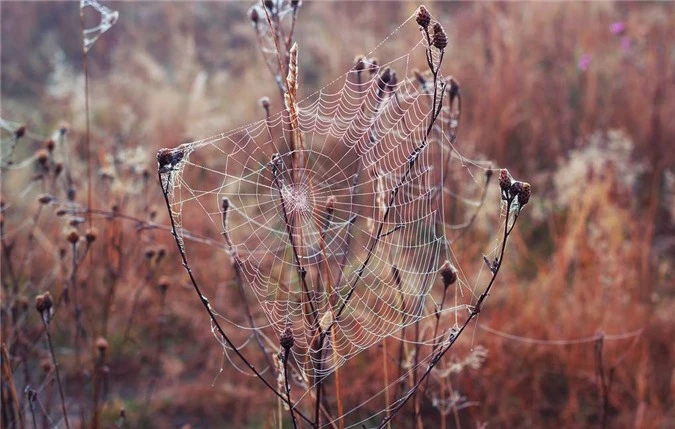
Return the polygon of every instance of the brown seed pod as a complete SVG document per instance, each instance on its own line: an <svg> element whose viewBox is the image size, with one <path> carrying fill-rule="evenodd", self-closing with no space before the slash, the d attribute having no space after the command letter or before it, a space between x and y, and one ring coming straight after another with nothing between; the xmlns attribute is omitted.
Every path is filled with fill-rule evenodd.
<svg viewBox="0 0 675 429"><path fill-rule="evenodd" d="M431 42L433 46L439 50L443 50L447 46L448 42L447 36L441 24L437 22L434 25L433 29L434 31Z"/></svg>
<svg viewBox="0 0 675 429"><path fill-rule="evenodd" d="M91 244L95 241L98 235L98 232L96 228L92 227L88 229L87 230L85 234L86 241Z"/></svg>
<svg viewBox="0 0 675 429"><path fill-rule="evenodd" d="M439 273L443 281L444 288L446 289L457 281L457 271L455 267L449 261L445 261L445 262L441 268Z"/></svg>
<svg viewBox="0 0 675 429"><path fill-rule="evenodd" d="M280 337L280 344L283 349L287 351L291 349L292 348L294 344L294 340L293 333L290 327L287 327L284 331Z"/></svg>
<svg viewBox="0 0 675 429"><path fill-rule="evenodd" d="M79 235L78 231L74 229L70 229L66 234L66 238L68 242L72 244L76 244L79 240Z"/></svg>
<svg viewBox="0 0 675 429"><path fill-rule="evenodd" d="M513 179L507 169L502 169L500 170L499 179L499 184L502 191L509 191L513 182Z"/></svg>
<svg viewBox="0 0 675 429"><path fill-rule="evenodd" d="M417 11L416 17L416 21L419 26L427 30L431 20L431 16L429 12L425 6L424 5L420 5Z"/></svg>
<svg viewBox="0 0 675 429"><path fill-rule="evenodd" d="M522 182L522 187L519 193L518 194L518 200L520 207L524 206L525 205L529 202L531 195L531 185L526 182Z"/></svg>

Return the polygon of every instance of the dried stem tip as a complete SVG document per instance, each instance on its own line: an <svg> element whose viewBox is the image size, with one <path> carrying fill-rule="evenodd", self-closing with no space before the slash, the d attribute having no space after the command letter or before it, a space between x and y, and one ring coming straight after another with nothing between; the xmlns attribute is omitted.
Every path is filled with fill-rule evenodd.
<svg viewBox="0 0 675 429"><path fill-rule="evenodd" d="M429 25L431 20L431 16L429 12L425 6L423 5L422 5L418 8L416 16L416 21L422 28L427 29Z"/></svg>
<svg viewBox="0 0 675 429"><path fill-rule="evenodd" d="M270 101L268 97L266 96L264 96L260 98L259 102L262 108L267 112L269 111L270 105Z"/></svg>
<svg viewBox="0 0 675 429"><path fill-rule="evenodd" d="M78 242L79 238L79 234L75 229L71 229L66 235L66 238L68 242L72 244L76 244Z"/></svg>
<svg viewBox="0 0 675 429"><path fill-rule="evenodd" d="M294 344L294 340L293 333L290 327L286 327L286 328L280 337L280 344L283 349L287 351L291 349L292 348Z"/></svg>
<svg viewBox="0 0 675 429"><path fill-rule="evenodd" d="M439 50L444 50L448 43L447 35L439 22L435 23L433 28L434 32L432 38L432 45Z"/></svg>
<svg viewBox="0 0 675 429"><path fill-rule="evenodd" d="M457 281L457 271L455 267L449 261L445 261L443 265L440 270L440 275L443 281L444 288L446 289Z"/></svg>
<svg viewBox="0 0 675 429"><path fill-rule="evenodd" d="M98 235L98 232L96 228L92 227L93 228L90 228L86 231L85 236L87 243L91 244L95 241Z"/></svg>

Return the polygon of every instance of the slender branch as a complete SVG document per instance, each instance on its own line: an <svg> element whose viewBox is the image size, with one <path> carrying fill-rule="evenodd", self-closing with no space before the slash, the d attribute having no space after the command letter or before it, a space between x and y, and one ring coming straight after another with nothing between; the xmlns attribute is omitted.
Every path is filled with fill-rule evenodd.
<svg viewBox="0 0 675 429"><path fill-rule="evenodd" d="M60 397L62 410L64 418L65 425L67 429L70 429L68 418L68 414L66 408L65 401L65 397L61 381L58 364L54 350L50 333L49 326L50 323L49 316L45 311L42 316L43 324L44 324L47 341L51 357L52 357L52 362L54 366L56 379Z"/></svg>
<svg viewBox="0 0 675 429"><path fill-rule="evenodd" d="M242 361L266 387L272 391L275 395L288 404L289 407L294 408L294 405L281 393L270 384L260 373L255 367L237 348L223 330L214 313L207 298L203 295L194 275L189 265L186 254L181 243L174 220L168 194L168 187L170 186L171 170L167 173L166 182L166 187L163 183L162 178L162 172L158 169L158 177L169 216L171 225L171 231L179 251L183 266L189 277L192 285L207 313L211 321L220 335L227 344ZM307 422L312 424L311 420L298 410L298 415Z"/></svg>
<svg viewBox="0 0 675 429"><path fill-rule="evenodd" d="M292 403L291 399L290 388L288 377L288 357L290 352L290 348L284 350L283 359L283 366L284 374L285 388L287 397L287 401L290 405ZM292 420L294 429L297 429L297 424L294 409L292 406L289 406L289 410Z"/></svg>

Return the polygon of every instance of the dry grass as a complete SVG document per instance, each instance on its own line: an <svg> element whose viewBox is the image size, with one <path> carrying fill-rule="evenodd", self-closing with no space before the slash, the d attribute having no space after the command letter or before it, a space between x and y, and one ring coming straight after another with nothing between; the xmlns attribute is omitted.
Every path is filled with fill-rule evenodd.
<svg viewBox="0 0 675 429"><path fill-rule="evenodd" d="M487 358L477 369L465 368L429 389L450 394L449 387L477 404L443 416L445 427L472 427L484 421L495 427L594 427L602 424L603 397L598 382L595 334L606 333L601 353L606 377L614 372L606 410L609 427L663 428L675 425L674 273L675 237L674 103L675 61L671 47L675 34L675 11L672 4L575 3L571 4L446 4L430 5L449 33L448 66L463 86L464 106L460 143L464 154L486 157L531 181L536 194L514 232L498 284L471 332L467 332L448 361L465 359L478 344L488 350ZM198 3L119 3L120 23L98 41L91 57L91 126L96 240L87 242L87 214L56 215L68 203L66 174L73 178L74 201L86 207L85 123L76 5L2 3L2 108L0 116L27 123L29 134L19 141L13 160L32 158L64 120L71 125L64 142L57 141L43 168L36 159L27 169L3 171L2 340L7 346L20 401L26 385L41 392L35 407L38 427L45 422L40 405L58 420L61 403L34 298L48 289L57 300L50 330L70 411L71 427L94 420L92 394L78 392L78 386L99 386L99 428L120 424L120 409L125 408L126 422L143 427L228 427L275 427L276 399L226 364L180 266L154 173L156 151L262 118L257 98L277 92L262 63L244 4ZM301 91L309 93L351 66L355 54L366 52L413 12L418 4L377 2L372 4L349 3L339 10L329 4L307 4L302 11L296 37L303 49ZM346 410L382 389L382 351L376 347L352 360L348 366L361 375L342 384ZM498 196L488 194L488 203L475 226L455 244L466 261L476 261L494 242ZM221 287L233 281L232 272L216 272L206 291L216 309L240 300L237 290ZM441 427L441 415L427 394L421 399L425 427ZM202 267L223 265L209 246L196 249ZM67 242L68 222L82 216L77 244ZM109 343L103 362L95 343L100 335ZM624 37L608 31L615 20L626 24ZM69 163L55 179L54 170L67 151ZM7 376L3 369L3 404L10 404ZM587 71L577 67L584 54L591 58ZM621 340L611 336L641 330L641 334ZM555 342L580 337L590 339L573 345ZM40 204L38 195L51 194L56 202ZM246 324L244 313L230 316ZM521 337L504 337L491 329Z"/></svg>

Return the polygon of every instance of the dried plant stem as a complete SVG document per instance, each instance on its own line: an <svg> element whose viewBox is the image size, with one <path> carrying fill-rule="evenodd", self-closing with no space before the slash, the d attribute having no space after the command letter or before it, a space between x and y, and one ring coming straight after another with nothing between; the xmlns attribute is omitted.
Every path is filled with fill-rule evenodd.
<svg viewBox="0 0 675 429"><path fill-rule="evenodd" d="M288 404L292 404L290 390L290 386L288 378L288 358L290 353L290 349L285 349L283 357L283 364L285 387ZM297 423L293 406L289 406L289 410L292 420L294 429L297 429Z"/></svg>
<svg viewBox="0 0 675 429"><path fill-rule="evenodd" d="M390 411L389 412L391 401L390 403L389 384L388 357L387 344L387 338L383 338L382 357L383 361L382 363L383 367L384 383L385 388L384 389L386 417L389 417ZM391 423L389 422L387 426L388 429L391 429Z"/></svg>
<svg viewBox="0 0 675 429"><path fill-rule="evenodd" d="M43 315L42 319L45 328L45 332L49 350L52 360L54 367L56 380L61 402L61 406L64 418L65 425L67 429L71 429L70 428L67 411L65 403L65 397L61 380L58 364L54 350L53 346L49 327L50 325L50 321L46 319L50 316L48 315Z"/></svg>
<svg viewBox="0 0 675 429"><path fill-rule="evenodd" d="M91 154L90 141L90 122L89 99L89 80L88 53L83 41L82 47L83 59L83 66L85 85L85 111L86 129L85 133L86 151L86 159L87 167L86 171L87 177L87 206L90 210L92 206ZM81 40L85 41L85 33L86 29L84 19L84 8L80 7ZM92 223L91 213L88 211L88 224L91 229Z"/></svg>
<svg viewBox="0 0 675 429"><path fill-rule="evenodd" d="M34 400L37 394L36 393L29 385L27 386L26 387L26 391L27 399L28 401L31 414L33 426L33 429L37 429L37 425L34 406Z"/></svg>
<svg viewBox="0 0 675 429"><path fill-rule="evenodd" d="M384 428L404 405L413 397L421 385L429 376L436 365L455 343L464 331L468 325L481 311L483 305L490 293L502 265L507 242L510 235L516 223L518 216L517 211L510 223L510 216L515 196L510 196L506 201L506 215L504 223L504 233L500 248L499 255L494 264L491 268L492 276L487 286L483 292L479 297L475 305L472 307L469 315L461 326L457 331L451 331L445 345L431 358L427 368L420 379L410 388L408 392L398 403L389 417L385 417L378 427L378 429Z"/></svg>
<svg viewBox="0 0 675 429"><path fill-rule="evenodd" d="M171 225L171 231L177 246L182 262L184 268L189 276L191 283L211 321L222 338L227 344L242 361L266 387L282 400L287 403L290 408L294 409L294 404L290 402L287 398L270 384L255 367L238 349L223 330L214 313L207 298L202 293L188 262L186 254L178 234L169 199L168 189L171 179L171 172L167 172L166 183L165 187L162 178L162 173L158 169L158 177L165 202ZM298 410L296 410L298 416L299 416L308 423L312 424L311 420Z"/></svg>
<svg viewBox="0 0 675 429"><path fill-rule="evenodd" d="M17 416L19 421L19 425L22 429L24 426L24 418L16 390L16 389L9 359L9 354L5 343L2 343L1 349L2 357L2 371L3 377L8 384L8 389L10 393L10 397L15 416Z"/></svg>

